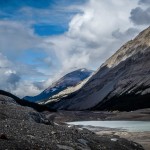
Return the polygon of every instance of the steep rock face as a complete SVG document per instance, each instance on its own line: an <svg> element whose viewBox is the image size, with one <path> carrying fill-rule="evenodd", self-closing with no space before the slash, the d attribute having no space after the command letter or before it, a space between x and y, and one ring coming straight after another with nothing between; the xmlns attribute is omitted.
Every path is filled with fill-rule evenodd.
<svg viewBox="0 0 150 150"><path fill-rule="evenodd" d="M79 69L67 74L63 77L54 83L49 87L41 93L39 95L32 97L28 96L24 97L24 99L30 101L34 102L39 101L46 100L62 91L70 87L72 87L76 85L80 82L87 78L88 77L94 72L90 70L89 70L82 68L84 69Z"/></svg>
<svg viewBox="0 0 150 150"><path fill-rule="evenodd" d="M121 110L130 110L148 107L150 107L150 67L150 27L149 27L138 35L135 39L128 42L124 45L111 57L101 66L98 70L87 82L82 88L75 92L69 95L65 98L58 100L54 103L50 103L49 106L56 109L77 110L93 109L102 110L107 109L112 110L116 109Z"/></svg>

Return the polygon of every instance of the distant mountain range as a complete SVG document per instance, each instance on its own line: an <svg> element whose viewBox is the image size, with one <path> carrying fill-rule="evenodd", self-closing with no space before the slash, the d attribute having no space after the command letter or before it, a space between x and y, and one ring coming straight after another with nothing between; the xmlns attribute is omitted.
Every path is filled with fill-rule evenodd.
<svg viewBox="0 0 150 150"><path fill-rule="evenodd" d="M64 96L60 95L56 97L53 97L46 101L42 103L51 108L58 110L62 109L65 110L88 110L86 109L93 110L133 110L137 109L150 107L150 27L149 27L138 35L136 38L128 42L124 45L112 56L103 64L101 66L82 86L78 89L68 93ZM63 85L59 90L56 87L58 86L53 86L48 89L48 94L50 90L58 91L63 89ZM47 89L43 92L46 93ZM64 79L64 83L66 82ZM69 85L67 84L65 87Z"/></svg>
<svg viewBox="0 0 150 150"><path fill-rule="evenodd" d="M89 77L93 72L92 70L88 70L84 68L80 69L79 69L69 73L62 77L62 78L55 82L45 90L43 92L36 96L30 97L32 96L27 96L22 99L27 100L33 102L42 101L46 101L51 97L68 88L73 87L80 83L82 81Z"/></svg>

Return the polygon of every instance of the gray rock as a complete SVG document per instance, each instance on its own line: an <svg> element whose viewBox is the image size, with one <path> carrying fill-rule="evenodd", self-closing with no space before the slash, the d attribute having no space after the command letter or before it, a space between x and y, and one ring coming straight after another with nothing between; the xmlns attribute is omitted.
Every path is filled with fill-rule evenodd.
<svg viewBox="0 0 150 150"><path fill-rule="evenodd" d="M84 145L87 146L88 141L83 139L78 139L79 142Z"/></svg>
<svg viewBox="0 0 150 150"><path fill-rule="evenodd" d="M150 107L150 76L150 27L149 27L138 35L136 38L128 42L124 45L101 66L96 72L79 90L75 92L70 94L64 98L57 99L56 103L49 103L50 108L56 109L73 110L81 110L90 109L103 110L107 109L112 110L131 110Z"/></svg>
<svg viewBox="0 0 150 150"><path fill-rule="evenodd" d="M69 146L63 145L58 145L60 144L57 145L59 149L64 150L75 150L75 149Z"/></svg>
<svg viewBox="0 0 150 150"><path fill-rule="evenodd" d="M49 149L54 150L59 150L63 149L74 150L78 149L81 150L91 150L89 149L98 150L104 150L109 149L114 150L118 149L125 150L143 150L143 149L139 144L135 145L135 143L124 139L120 139L116 142L111 142L110 137L104 136L99 136L90 131L84 129L79 131L76 127L68 128L67 125L51 125L47 124L45 113L39 113L32 109L32 108L20 106L21 105L15 105L10 102L8 103L10 104L6 103L0 104L0 114L2 114L8 118L6 119L0 118L0 148L1 150L5 149L12 150L21 149L25 149L36 150L34 149L43 150Z"/></svg>

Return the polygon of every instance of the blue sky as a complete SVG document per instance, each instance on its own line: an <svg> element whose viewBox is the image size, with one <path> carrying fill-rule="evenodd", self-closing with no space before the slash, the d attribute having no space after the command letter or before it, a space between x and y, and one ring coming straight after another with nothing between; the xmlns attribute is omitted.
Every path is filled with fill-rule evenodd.
<svg viewBox="0 0 150 150"><path fill-rule="evenodd" d="M131 39L150 24L150 3L146 0L132 0L134 1L126 0L108 0L104 1L100 0L58 0L60 1L52 0L0 0L0 79L0 88L11 92L21 97L27 95L36 95L47 87L53 82L58 79L63 75L78 68L87 68L95 70L110 56L125 42Z"/></svg>
<svg viewBox="0 0 150 150"><path fill-rule="evenodd" d="M78 0L74 1L70 0L58 0L60 1L52 0L25 0L1 0L0 3L0 19L3 20L19 21L29 25L38 36L46 36L62 34L68 30L68 24L71 19L75 14L79 12L80 11L73 9L67 10L67 6L68 7L72 5L79 5L85 2L85 0Z"/></svg>
<svg viewBox="0 0 150 150"><path fill-rule="evenodd" d="M84 2L83 0L78 0L73 2L70 0L60 0L59 2L55 0L24 0L1 0L0 3L0 19L3 21L8 21L17 22L23 24L24 24L30 28L35 35L35 36L43 38L47 36L51 36L58 35L65 33L68 29L68 24L72 17L74 15L79 11L77 10L64 10L71 5L78 5ZM32 65L36 67L40 66L40 68L46 68L49 66L40 60L38 63L38 59L41 60L45 58L46 58L46 53L42 50L44 49L34 48L34 44L32 48L28 49L27 47L25 51L21 52L18 53L20 53L18 57L16 57L16 53L12 53L9 51L4 52L4 54L6 54L8 58L28 65ZM53 54L52 53L52 58L54 58Z"/></svg>
<svg viewBox="0 0 150 150"><path fill-rule="evenodd" d="M73 16L77 14L80 10L70 7L76 7L86 2L83 0L78 0L74 1L70 0L58 0L60 1L52 0L0 0L0 32L2 37L0 47L1 60L0 64L1 70L1 76L7 78L3 81L0 81L0 87L5 90L11 91L14 86L10 84L16 85L16 91L17 95L24 95L21 91L17 91L20 83L25 84L22 89L26 87L31 86L31 93L36 93L40 91L32 84L38 83L42 83L52 77L61 69L61 63L55 52L51 50L51 45L45 46L43 41L50 37L62 35L67 32L69 27L69 23ZM12 82L7 84L10 80L13 81L12 79L14 76L14 83Z"/></svg>

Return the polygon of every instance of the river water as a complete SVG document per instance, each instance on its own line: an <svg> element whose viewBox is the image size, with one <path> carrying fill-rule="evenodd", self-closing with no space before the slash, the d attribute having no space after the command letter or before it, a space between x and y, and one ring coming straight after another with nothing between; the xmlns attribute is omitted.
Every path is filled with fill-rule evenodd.
<svg viewBox="0 0 150 150"><path fill-rule="evenodd" d="M95 127L99 127L112 128L126 130L130 132L139 132L150 131L150 121L78 121L76 122L68 122L68 124L73 125L82 125L84 127L92 126Z"/></svg>

